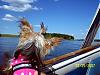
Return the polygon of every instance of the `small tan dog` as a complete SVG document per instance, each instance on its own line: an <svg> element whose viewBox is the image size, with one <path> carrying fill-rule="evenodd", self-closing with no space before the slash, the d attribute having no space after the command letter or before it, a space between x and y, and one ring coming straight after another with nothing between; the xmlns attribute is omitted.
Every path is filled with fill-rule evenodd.
<svg viewBox="0 0 100 75"><path fill-rule="evenodd" d="M40 53L41 57L43 57L48 54L49 51L47 50L49 50L54 46L55 46L61 42L61 39L56 40L58 39L57 38L45 39L43 35L42 36L41 32L37 33L36 31L35 33L32 27L28 22L26 19L21 19L20 23L21 21L21 27L19 28L21 28L19 40L18 48L22 48L28 43L35 42L35 46L40 49ZM56 41L58 42L55 42Z"/></svg>
<svg viewBox="0 0 100 75"><path fill-rule="evenodd" d="M41 35L41 30L39 33L35 32L34 31L32 27L28 22L26 19L21 19L20 23L21 23L20 29L21 28L19 39L19 41L17 49L18 51L15 52L15 58L17 55L17 59L20 52L23 54L24 52L24 55L27 59L28 57L28 59L31 63L32 64L34 65L34 63L32 62L36 61L36 64L38 68L38 72L41 73L40 68L42 68L44 66L43 61L43 56L44 58L46 54L47 55L50 49L54 46L58 45L60 43L60 39L58 40L54 40L58 38L47 39L46 40L42 34ZM58 42L55 42L56 41Z"/></svg>
<svg viewBox="0 0 100 75"><path fill-rule="evenodd" d="M24 66L23 67L23 69L25 69L29 69L29 68L24 68L27 66L25 65L23 66L23 65L21 66L20 65L23 64L24 61L26 62L28 63L26 63L28 67L30 67L31 70L33 71L34 69L37 73L38 70L38 75L46 75L42 72L41 71L40 67L41 68L44 66L43 61L43 56L44 58L46 54L47 55L49 51L52 47L57 45L59 44L61 40L58 39L57 41L57 38L45 39L43 35L42 36L41 32L37 33L36 31L35 33L32 27L28 22L26 19L21 19L20 22L21 23L20 28L21 29L19 37L19 42L16 50L14 54L14 56L10 63L4 71L0 71L2 72L6 75L15 75L15 73L21 73L18 71L22 70L22 68L20 68L20 67ZM18 68L19 66L19 68L18 70L15 68ZM13 69L16 69L16 71L14 70L13 72ZM29 65L27 64L31 64L31 66ZM18 65L18 63L19 63L21 64ZM22 58L23 60L21 60ZM12 64L13 62L13 66ZM26 71L25 72L26 74Z"/></svg>

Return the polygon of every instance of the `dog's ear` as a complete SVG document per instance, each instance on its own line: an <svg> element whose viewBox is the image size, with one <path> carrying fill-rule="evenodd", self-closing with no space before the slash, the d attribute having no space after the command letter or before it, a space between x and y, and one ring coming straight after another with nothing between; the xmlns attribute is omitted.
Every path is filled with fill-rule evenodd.
<svg viewBox="0 0 100 75"><path fill-rule="evenodd" d="M61 42L62 40L63 39L59 38L53 37L55 38L47 39L45 43L45 48L48 50L52 49L54 46L58 46Z"/></svg>
<svg viewBox="0 0 100 75"><path fill-rule="evenodd" d="M32 25L30 25L28 21L25 19L21 19L20 22L20 28L21 30L19 36L19 42L18 46L23 45L24 45L24 42L28 40L30 40L28 39L32 36L33 32L33 28Z"/></svg>
<svg viewBox="0 0 100 75"><path fill-rule="evenodd" d="M31 31L33 31L33 28L31 24L25 19L21 19L20 22L20 28L23 29L23 27Z"/></svg>
<svg viewBox="0 0 100 75"><path fill-rule="evenodd" d="M54 38L51 38L52 45L55 46L59 45L61 43L62 39L63 38L52 37Z"/></svg>

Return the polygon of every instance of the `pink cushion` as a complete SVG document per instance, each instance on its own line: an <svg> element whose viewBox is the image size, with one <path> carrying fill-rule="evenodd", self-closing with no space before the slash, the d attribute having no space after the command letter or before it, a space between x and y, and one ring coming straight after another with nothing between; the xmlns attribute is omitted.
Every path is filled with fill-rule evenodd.
<svg viewBox="0 0 100 75"><path fill-rule="evenodd" d="M37 75L35 74L36 70L27 68L22 68L24 69L20 69L14 72L14 75Z"/></svg>

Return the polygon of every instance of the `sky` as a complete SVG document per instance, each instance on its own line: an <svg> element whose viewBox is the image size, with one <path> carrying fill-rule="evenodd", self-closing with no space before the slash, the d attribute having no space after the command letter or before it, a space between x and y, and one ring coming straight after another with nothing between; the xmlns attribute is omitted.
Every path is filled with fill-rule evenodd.
<svg viewBox="0 0 100 75"><path fill-rule="evenodd" d="M33 27L36 32L39 32L40 28L40 23L43 22L48 29L48 31L46 32L59 33L72 35L76 38L74 39L81 39L85 38L86 35L91 23L97 8L100 1L98 0L0 0L0 33L7 34L19 34L19 30L20 32L18 25L19 27L19 20L21 17L25 17ZM100 27L97 35L96 38L100 38Z"/></svg>

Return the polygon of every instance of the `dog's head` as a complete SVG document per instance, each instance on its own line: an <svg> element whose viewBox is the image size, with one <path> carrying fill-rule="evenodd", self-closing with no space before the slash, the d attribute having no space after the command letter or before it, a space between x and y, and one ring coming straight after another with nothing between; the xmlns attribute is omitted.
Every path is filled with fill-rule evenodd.
<svg viewBox="0 0 100 75"><path fill-rule="evenodd" d="M48 54L49 50L53 48L51 47L53 47L59 44L60 43L60 39L59 41L55 39L57 39L58 38L45 39L43 35L40 33L34 32L32 27L26 19L21 19L20 24L21 22L20 30L21 28L20 34L18 47L19 49L22 48L29 47L31 44L32 43L36 44L33 46L35 46L39 49L37 50L40 50L40 55L42 56L46 56L44 55Z"/></svg>
<svg viewBox="0 0 100 75"><path fill-rule="evenodd" d="M31 43L33 41L32 37L34 33L33 32L33 31L32 27L26 19L21 19L20 22L20 30L21 30L19 35L19 39L18 48L23 48L27 43Z"/></svg>
<svg viewBox="0 0 100 75"><path fill-rule="evenodd" d="M40 53L41 58L44 55L43 49L44 50L45 39L43 35L39 33L33 31L33 29L32 27L26 19L21 19L21 21L20 22L21 24L20 24L20 28L21 30L20 30L20 35L19 35L19 43L18 43L17 50L19 50L19 49L24 49L24 50L27 50L27 49L30 50L31 46L34 43L34 49L36 46L37 50L33 50L36 51L37 53ZM38 51L37 51L38 50Z"/></svg>

